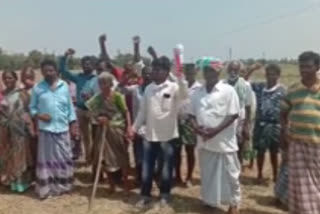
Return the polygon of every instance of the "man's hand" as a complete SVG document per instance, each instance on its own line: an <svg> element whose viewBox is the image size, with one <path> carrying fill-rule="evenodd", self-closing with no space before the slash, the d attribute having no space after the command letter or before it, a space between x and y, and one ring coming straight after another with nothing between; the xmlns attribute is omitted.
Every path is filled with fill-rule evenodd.
<svg viewBox="0 0 320 214"><path fill-rule="evenodd" d="M99 36L99 42L101 43L105 43L107 41L107 37L106 34L103 34Z"/></svg>
<svg viewBox="0 0 320 214"><path fill-rule="evenodd" d="M140 44L141 40L139 36L134 36L133 39L133 43L136 44Z"/></svg>
<svg viewBox="0 0 320 214"><path fill-rule="evenodd" d="M79 137L78 134L77 130L77 126L76 122L72 122L70 125L70 133L71 137L75 139Z"/></svg>
<svg viewBox="0 0 320 214"><path fill-rule="evenodd" d="M51 116L48 114L38 114L37 117L37 119L42 121L45 122L50 122L51 120Z"/></svg>
<svg viewBox="0 0 320 214"><path fill-rule="evenodd" d="M133 140L134 136L134 133L132 128L130 127L128 127L126 131L126 138L129 140Z"/></svg>
<svg viewBox="0 0 320 214"><path fill-rule="evenodd" d="M69 48L65 53L65 55L66 57L71 56L75 54L75 50L71 48Z"/></svg>
<svg viewBox="0 0 320 214"><path fill-rule="evenodd" d="M210 139L214 137L219 133L217 129L215 128L208 128L207 127L205 136L206 140Z"/></svg>
<svg viewBox="0 0 320 214"><path fill-rule="evenodd" d="M254 70L252 71L258 70L262 68L262 65L260 63L256 63L252 65L249 67L249 70Z"/></svg>
<svg viewBox="0 0 320 214"><path fill-rule="evenodd" d="M101 125L107 125L109 123L109 119L107 117L103 116L99 116L97 119L98 123Z"/></svg>
<svg viewBox="0 0 320 214"><path fill-rule="evenodd" d="M149 46L147 50L147 51L151 56L155 58L157 56L156 53L155 49L151 46Z"/></svg>

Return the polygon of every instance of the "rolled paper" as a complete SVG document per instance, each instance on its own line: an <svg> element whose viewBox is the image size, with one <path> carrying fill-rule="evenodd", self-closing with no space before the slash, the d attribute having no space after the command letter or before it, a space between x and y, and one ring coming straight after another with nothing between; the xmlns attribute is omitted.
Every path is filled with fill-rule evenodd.
<svg viewBox="0 0 320 214"><path fill-rule="evenodd" d="M174 56L176 72L177 76L181 76L182 75L183 67L183 54L184 48L182 44L178 44L178 46L177 44L175 49L174 47Z"/></svg>

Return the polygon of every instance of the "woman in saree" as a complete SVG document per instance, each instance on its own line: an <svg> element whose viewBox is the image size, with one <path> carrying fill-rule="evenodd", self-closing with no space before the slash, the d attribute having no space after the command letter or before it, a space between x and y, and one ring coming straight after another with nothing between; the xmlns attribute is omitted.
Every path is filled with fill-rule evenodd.
<svg viewBox="0 0 320 214"><path fill-rule="evenodd" d="M111 173L120 170L122 171L123 179L125 190L128 194L129 189L127 180L129 167L129 159L126 142L126 137L132 137L130 115L125 102L124 96L112 89L113 83L113 76L107 72L103 72L98 76L98 81L101 92L87 101L86 105L94 121L95 119L99 125L97 128L93 149L93 163L94 170L97 165L100 147L101 143L104 143L103 160L103 170L107 172L110 186L111 193L115 190L115 185ZM102 139L102 131L105 129L105 139Z"/></svg>
<svg viewBox="0 0 320 214"><path fill-rule="evenodd" d="M35 134L30 115L27 110L28 106L27 100L23 97L21 89L17 89L16 85L18 78L16 73L12 71L5 71L2 75L3 83L4 81L5 88L2 92L3 98L0 102L0 167L1 183L3 184L10 185L12 191L17 192L22 192L26 191L30 184L32 179L33 160L31 150L32 139Z"/></svg>

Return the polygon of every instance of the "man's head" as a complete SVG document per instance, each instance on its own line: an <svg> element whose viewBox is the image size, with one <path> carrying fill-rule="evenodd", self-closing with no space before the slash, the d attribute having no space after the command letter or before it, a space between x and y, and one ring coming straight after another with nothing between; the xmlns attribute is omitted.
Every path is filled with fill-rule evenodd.
<svg viewBox="0 0 320 214"><path fill-rule="evenodd" d="M93 60L94 61L92 57L88 56L86 56L82 58L81 61L81 65L84 73L87 74L91 74L93 72L94 68L94 64Z"/></svg>
<svg viewBox="0 0 320 214"><path fill-rule="evenodd" d="M195 68L195 64L191 63L189 64L185 64L184 67L184 71L185 77L188 82L194 82L196 79L196 75L197 73Z"/></svg>
<svg viewBox="0 0 320 214"><path fill-rule="evenodd" d="M142 69L142 73L143 83L147 85L148 84L152 82L152 68L150 66L146 66Z"/></svg>
<svg viewBox="0 0 320 214"><path fill-rule="evenodd" d="M213 85L219 81L220 72L222 71L215 69L210 66L205 66L203 69L203 76L206 83L206 85Z"/></svg>
<svg viewBox="0 0 320 214"><path fill-rule="evenodd" d="M269 86L273 86L277 84L281 74L281 69L279 65L275 64L268 64L265 69L266 73L265 74L267 83Z"/></svg>
<svg viewBox="0 0 320 214"><path fill-rule="evenodd" d="M98 59L96 63L96 70L98 75L105 71L108 71L108 66L105 60L99 59Z"/></svg>
<svg viewBox="0 0 320 214"><path fill-rule="evenodd" d="M167 78L169 74L171 66L171 63L168 57L164 56L163 56L154 60L153 59L152 66L152 78L155 82L155 83L159 84L165 81Z"/></svg>
<svg viewBox="0 0 320 214"><path fill-rule="evenodd" d="M239 78L241 69L242 69L242 66L240 61L234 61L230 62L227 68L228 76L228 80L232 82L236 81Z"/></svg>
<svg viewBox="0 0 320 214"><path fill-rule="evenodd" d="M311 51L306 51L308 52L303 52L299 57L298 62L299 60L299 68L302 81L309 81L313 80L317 78L317 73L319 69L320 62L320 58L319 54Z"/></svg>
<svg viewBox="0 0 320 214"><path fill-rule="evenodd" d="M58 71L56 62L52 60L48 59L43 61L42 61L41 65L41 69L42 75L43 75L45 80L49 83L53 83L58 77Z"/></svg>

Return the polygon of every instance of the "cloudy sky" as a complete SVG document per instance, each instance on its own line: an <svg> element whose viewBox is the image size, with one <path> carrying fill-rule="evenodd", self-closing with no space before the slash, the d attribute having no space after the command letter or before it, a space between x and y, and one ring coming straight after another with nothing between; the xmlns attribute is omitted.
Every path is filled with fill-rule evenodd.
<svg viewBox="0 0 320 214"><path fill-rule="evenodd" d="M161 54L172 55L172 48L178 43L182 43L185 47L185 57L187 61L195 60L198 56L209 55L217 56L224 59L228 58L230 48L232 48L232 54L233 58L265 57L270 58L291 57L295 58L299 53L305 50L311 50L320 51L320 4L318 0L199 0L165 0L159 1L151 0L31 0L0 0L0 47L11 52L27 52L33 49L45 50L49 52L62 53L66 48L71 47L76 48L78 56L98 53L97 37L101 33L107 33L110 52L114 55L119 50L126 52L132 51L131 37L139 33L142 39L143 55L148 45L153 45Z"/></svg>

